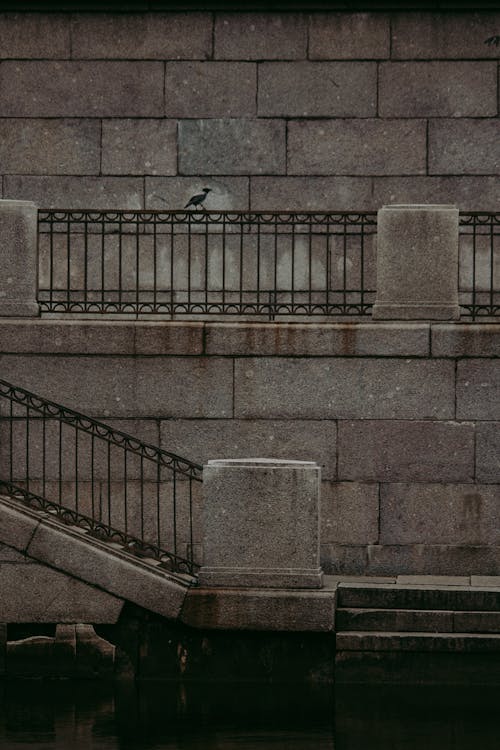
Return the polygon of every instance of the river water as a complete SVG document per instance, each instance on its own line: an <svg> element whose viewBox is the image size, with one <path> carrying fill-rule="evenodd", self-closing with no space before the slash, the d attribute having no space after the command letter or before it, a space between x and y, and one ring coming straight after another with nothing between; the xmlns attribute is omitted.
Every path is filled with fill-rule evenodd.
<svg viewBox="0 0 500 750"><path fill-rule="evenodd" d="M500 690L493 688L436 688L328 687L240 685L172 685L159 682L140 685L113 685L33 682L5 682L0 688L0 749L7 750L364 750L498 750L500 746Z"/></svg>

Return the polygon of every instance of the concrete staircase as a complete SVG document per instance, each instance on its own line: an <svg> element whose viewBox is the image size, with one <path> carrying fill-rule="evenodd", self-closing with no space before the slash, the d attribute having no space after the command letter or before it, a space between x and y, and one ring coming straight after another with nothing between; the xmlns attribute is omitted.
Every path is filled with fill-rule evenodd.
<svg viewBox="0 0 500 750"><path fill-rule="evenodd" d="M500 588L472 586L373 584L340 583L337 590L336 631L336 681L345 683L368 682L401 683L405 682L462 684L467 682L500 684Z"/></svg>

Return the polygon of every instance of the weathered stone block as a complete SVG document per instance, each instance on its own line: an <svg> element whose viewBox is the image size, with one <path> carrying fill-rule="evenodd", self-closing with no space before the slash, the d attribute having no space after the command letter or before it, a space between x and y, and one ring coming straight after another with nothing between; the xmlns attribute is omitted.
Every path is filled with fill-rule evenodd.
<svg viewBox="0 0 500 750"><path fill-rule="evenodd" d="M316 592L302 591L297 593L281 591L243 591L191 589L188 593L181 614L181 620L191 627L230 630L244 630L329 632L333 631L335 592Z"/></svg>
<svg viewBox="0 0 500 750"><path fill-rule="evenodd" d="M468 175L463 177L445 176L377 177L373 178L373 207L378 207L393 203L419 204L425 201L434 204L451 204L456 206L462 211L495 211L500 203L500 182L497 177L476 177Z"/></svg>
<svg viewBox="0 0 500 750"><path fill-rule="evenodd" d="M379 633L375 634L355 633L338 633L336 641L338 651L384 651L436 652L470 653L487 652L500 652L500 635L484 636L480 638L474 635L456 634L449 633L436 635L428 633L416 635L409 633Z"/></svg>
<svg viewBox="0 0 500 750"><path fill-rule="evenodd" d="M336 470L336 423L325 420L309 420L305 421L289 420L284 421L268 420L166 420L161 422L161 446L166 450L170 450L185 456L198 463L206 463L209 459L224 458L241 458L262 453L268 457L280 459L289 458L300 460L313 460L321 466L323 479L334 479Z"/></svg>
<svg viewBox="0 0 500 750"><path fill-rule="evenodd" d="M2 502L0 509L0 542L7 544L19 552L24 553L39 523L40 518L30 512L20 513L15 509Z"/></svg>
<svg viewBox="0 0 500 750"><path fill-rule="evenodd" d="M431 482L472 482L474 475L474 428L472 424L462 424L451 422L409 421L370 421L365 418L361 422L339 422L338 479L399 482L404 481Z"/></svg>
<svg viewBox="0 0 500 750"><path fill-rule="evenodd" d="M0 583L2 587L2 600L0 604L0 614L4 622L17 623L58 623L86 621L97 623L116 623L123 605L123 601L105 592L43 565L33 563L29 564L4 564L0 566ZM40 592L50 592L50 597L43 596Z"/></svg>
<svg viewBox="0 0 500 750"><path fill-rule="evenodd" d="M67 14L25 13L27 12L13 13L0 13L0 58L13 58L17 59L30 58L64 58L70 56L70 20Z"/></svg>
<svg viewBox="0 0 500 750"><path fill-rule="evenodd" d="M312 462L253 458L249 459L213 460L204 466L203 479L204 509L204 562L199 575L200 584L205 587L270 588L322 588L322 574L319 565L319 493L320 469Z"/></svg>
<svg viewBox="0 0 500 750"><path fill-rule="evenodd" d="M500 544L500 488L489 485L431 484L418 483L381 485L380 524L380 544L448 544L469 546L496 545Z"/></svg>
<svg viewBox="0 0 500 750"><path fill-rule="evenodd" d="M265 120L187 120L179 123L179 171L184 174L239 174L284 173L286 157L285 150L285 123L281 121Z"/></svg>
<svg viewBox="0 0 500 750"><path fill-rule="evenodd" d="M500 356L500 326L495 324L481 324L476 322L472 324L442 324L432 326L431 332L432 340L431 344L433 356L440 357L486 357L490 358Z"/></svg>
<svg viewBox="0 0 500 750"><path fill-rule="evenodd" d="M380 59L388 57L390 52L390 37L389 18L386 14L378 13L314 13L310 15L309 36L309 59Z"/></svg>
<svg viewBox="0 0 500 750"><path fill-rule="evenodd" d="M341 582L337 589L337 602L339 607L414 610L437 610L446 611L461 610L494 611L498 610L500 591L487 591L472 587L468 588L437 585L390 585L372 585Z"/></svg>
<svg viewBox="0 0 500 750"><path fill-rule="evenodd" d="M429 325L424 323L364 323L356 324L350 323L324 324L316 326L289 323L284 331L272 323L207 323L205 337L206 354L242 356L248 355L317 356L429 356ZM2 340L2 328L0 323L0 345Z"/></svg>
<svg viewBox="0 0 500 750"><path fill-rule="evenodd" d="M372 545L367 548L368 562L364 572L373 575L387 575L393 573L437 575L470 575L479 572L484 575L497 575L500 571L500 548L489 545L470 546L447 544L439 545L414 544L416 545ZM484 606L473 605L470 601L466 606L473 606L477 609L498 609L498 604L488 603ZM447 609L446 605L439 608Z"/></svg>
<svg viewBox="0 0 500 750"><path fill-rule="evenodd" d="M377 543L379 534L379 491L378 484L346 482L323 482L321 496L321 544L330 544L355 545L360 544Z"/></svg>
<svg viewBox="0 0 500 750"><path fill-rule="evenodd" d="M357 177L273 177L269 176L263 177L254 176L250 178L251 194L251 210L276 211L327 211L336 210L340 211L365 210L372 209L374 205L371 193L371 178Z"/></svg>
<svg viewBox="0 0 500 750"><path fill-rule="evenodd" d="M412 205L383 206L378 213L377 248L377 291L372 317L380 319L459 319L457 278L458 272L458 245L459 211L452 206Z"/></svg>
<svg viewBox="0 0 500 750"><path fill-rule="evenodd" d="M485 40L494 34L499 22L499 13L483 11L476 13L395 13L392 19L392 57L413 59L418 58L448 58L453 59L496 58L499 50L493 45L485 45Z"/></svg>
<svg viewBox="0 0 500 750"><path fill-rule="evenodd" d="M175 121L165 120L155 120L133 119L119 120L105 120L102 125L102 171L106 174L176 174L177 166L177 146L176 125Z"/></svg>
<svg viewBox="0 0 500 750"><path fill-rule="evenodd" d="M105 545L80 535L72 530L58 526L51 521L43 520L29 544L29 555L37 560L88 583L94 585L119 598L128 600L140 606L167 617L176 618L180 612L187 588L185 583L160 572L136 559L132 562L126 558L125 553L116 552Z"/></svg>
<svg viewBox="0 0 500 750"><path fill-rule="evenodd" d="M151 13L75 14L72 19L72 53L74 58L80 58L171 59L207 59L212 53L212 16L208 13L194 13Z"/></svg>
<svg viewBox="0 0 500 750"><path fill-rule="evenodd" d="M227 14L221 13L216 15L215 28L215 45L214 54L217 59L247 59L251 60L270 59L302 59L306 58L307 32L307 23L306 18L303 14L284 13L235 13Z"/></svg>
<svg viewBox="0 0 500 750"><path fill-rule="evenodd" d="M500 364L498 359L489 360L479 359L471 359L467 360L459 360L457 367L457 419L500 420Z"/></svg>
<svg viewBox="0 0 500 750"><path fill-rule="evenodd" d="M336 631L354 631L399 632L403 631L418 632L453 632L453 613L444 611L407 610L359 609L338 609L336 613Z"/></svg>
<svg viewBox="0 0 500 750"><path fill-rule="evenodd" d="M453 624L455 632L480 633L500 633L500 612L455 612L453 615Z"/></svg>
<svg viewBox="0 0 500 750"><path fill-rule="evenodd" d="M37 283L38 279L37 264L37 208L34 203L25 201L1 200L0 205L0 236L2 273L0 279L0 316L15 317L36 317L39 313L37 298Z"/></svg>
<svg viewBox="0 0 500 750"><path fill-rule="evenodd" d="M446 119L431 121L429 125L429 174L493 174L497 173L500 160L500 140L498 136L498 119Z"/></svg>
<svg viewBox="0 0 500 750"><path fill-rule="evenodd" d="M4 195L12 199L31 200L42 208L59 208L63 206L70 206L73 210L78 208L103 210L108 209L138 209L143 207L143 182L142 178L118 177L50 177L24 176L5 176L3 184Z"/></svg>
<svg viewBox="0 0 500 750"><path fill-rule="evenodd" d="M270 62L259 65L258 112L260 116L310 117L316 116L333 117L368 117L376 115L376 64L367 62L288 62Z"/></svg>
<svg viewBox="0 0 500 750"><path fill-rule="evenodd" d="M403 360L319 359L248 358L235 360L235 413L236 417L287 418L326 418L395 419L452 418L454 407L454 375L452 362ZM357 477L343 476L348 479Z"/></svg>
<svg viewBox="0 0 500 750"><path fill-rule="evenodd" d="M17 62L5 61L0 68L0 102L3 116L22 117L94 117L161 116L163 112L163 65L159 62L135 62L67 61L55 62L39 61L35 62L27 61Z"/></svg>
<svg viewBox="0 0 500 750"><path fill-rule="evenodd" d="M158 210L182 210L192 196L200 192L203 186L210 187L210 191L204 205L207 211L230 210L244 211L248 209L249 203L249 179L245 177L234 177L208 176L201 177L145 177L146 207Z"/></svg>
<svg viewBox="0 0 500 750"><path fill-rule="evenodd" d="M381 64L379 76L379 112L381 117L476 117L495 116L497 88L496 66L494 62L407 62L403 63L391 62Z"/></svg>
<svg viewBox="0 0 500 750"><path fill-rule="evenodd" d="M426 150L425 122L418 120L393 120L387 121L368 119L350 120L300 121L291 121L288 128L288 174L362 175L425 174Z"/></svg>
<svg viewBox="0 0 500 750"><path fill-rule="evenodd" d="M5 119L0 121L0 159L3 171L18 174L98 174L100 166L100 124L95 120L59 120Z"/></svg>
<svg viewBox="0 0 500 750"><path fill-rule="evenodd" d="M131 366L124 368L122 359L113 358L45 357L43 363L43 370L33 366L33 358L18 356L1 358L2 374L6 379L85 414L94 415L98 418L151 417L229 417L232 410L232 364L230 360L214 358L196 361L188 358L166 358L156 357L136 358ZM95 377L96 367L100 378Z"/></svg>
<svg viewBox="0 0 500 750"><path fill-rule="evenodd" d="M256 115L257 69L255 64L238 62L169 62L166 66L165 91L166 101L166 113L167 117L192 118L210 118L251 117Z"/></svg>
<svg viewBox="0 0 500 750"><path fill-rule="evenodd" d="M367 545L353 545L325 544L321 543L321 564L325 573L342 575L361 576L365 575L367 570Z"/></svg>
<svg viewBox="0 0 500 750"><path fill-rule="evenodd" d="M479 482L485 482L500 483L500 422L486 422L477 424L476 453L476 480Z"/></svg>

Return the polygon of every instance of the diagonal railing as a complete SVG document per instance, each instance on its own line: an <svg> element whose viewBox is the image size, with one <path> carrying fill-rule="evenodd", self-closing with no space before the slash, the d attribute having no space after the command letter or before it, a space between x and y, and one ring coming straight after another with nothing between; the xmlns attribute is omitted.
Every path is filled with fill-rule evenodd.
<svg viewBox="0 0 500 750"><path fill-rule="evenodd" d="M202 478L202 466L142 441L91 418L0 379L0 492L14 497L35 508L47 511L63 522L86 529L92 535L108 542L118 543L126 550L137 555L156 559L167 569L176 572L194 574L198 566L195 560L196 506Z"/></svg>

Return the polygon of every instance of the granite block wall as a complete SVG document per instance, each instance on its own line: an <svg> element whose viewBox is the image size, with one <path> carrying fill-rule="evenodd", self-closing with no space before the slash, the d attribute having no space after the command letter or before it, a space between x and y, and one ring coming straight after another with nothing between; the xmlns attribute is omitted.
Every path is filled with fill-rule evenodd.
<svg viewBox="0 0 500 750"><path fill-rule="evenodd" d="M314 460L322 467L321 553L324 570L331 573L389 575L403 574L500 575L500 382L499 378L500 328L497 324L432 323L264 324L73 321L38 319L27 321L1 319L0 324L0 367L3 378L199 463L215 458L263 457ZM199 553L201 497L195 492L195 542Z"/></svg>
<svg viewBox="0 0 500 750"><path fill-rule="evenodd" d="M498 46L484 42L500 30L500 14L492 12L263 13L0 13L0 197L33 200L42 207L181 209L191 195L205 185L212 188L206 208L276 210L375 209L388 202L436 202L457 204L462 210L497 210L500 198L500 140L498 136Z"/></svg>

